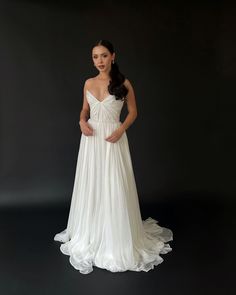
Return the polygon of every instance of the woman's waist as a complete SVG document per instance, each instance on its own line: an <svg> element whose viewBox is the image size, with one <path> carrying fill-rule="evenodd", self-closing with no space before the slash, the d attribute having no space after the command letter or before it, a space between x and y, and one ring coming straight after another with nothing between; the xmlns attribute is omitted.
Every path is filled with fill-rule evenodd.
<svg viewBox="0 0 236 295"><path fill-rule="evenodd" d="M88 122L100 123L117 124L121 124L121 121L118 119L114 120L116 119L113 120L109 119L110 120L106 119L102 119L90 118L89 117Z"/></svg>

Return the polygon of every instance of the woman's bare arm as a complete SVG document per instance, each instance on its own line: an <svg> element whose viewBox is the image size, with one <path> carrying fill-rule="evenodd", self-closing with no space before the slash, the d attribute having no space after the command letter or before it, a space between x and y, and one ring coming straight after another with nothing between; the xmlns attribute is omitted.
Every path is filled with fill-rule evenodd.
<svg viewBox="0 0 236 295"><path fill-rule="evenodd" d="M128 114L126 118L122 124L120 126L124 131L130 127L130 126L135 120L137 116L137 108L135 95L134 90L129 80L127 78L124 83L124 84L128 89L129 90L127 96L127 104Z"/></svg>
<svg viewBox="0 0 236 295"><path fill-rule="evenodd" d="M84 84L83 93L84 98L83 99L83 104L82 109L80 113L80 124L83 121L87 122L87 121L89 118L90 113L90 109L87 99L86 95L87 85L87 81L89 80L86 80Z"/></svg>
<svg viewBox="0 0 236 295"><path fill-rule="evenodd" d="M82 109L80 113L80 123L79 121L81 131L84 135L89 136L93 135L93 129L89 124L88 122L87 122L90 116L90 107L88 103L86 94L87 86L87 81L89 80L86 80L84 86L83 92L83 96L84 96Z"/></svg>

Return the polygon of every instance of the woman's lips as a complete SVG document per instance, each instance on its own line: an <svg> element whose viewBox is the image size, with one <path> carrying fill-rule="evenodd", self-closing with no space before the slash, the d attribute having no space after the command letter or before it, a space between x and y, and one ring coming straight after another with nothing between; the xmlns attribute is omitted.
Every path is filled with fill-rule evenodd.
<svg viewBox="0 0 236 295"><path fill-rule="evenodd" d="M102 69L102 68L106 67L103 65L99 65L101 66L97 66Z"/></svg>

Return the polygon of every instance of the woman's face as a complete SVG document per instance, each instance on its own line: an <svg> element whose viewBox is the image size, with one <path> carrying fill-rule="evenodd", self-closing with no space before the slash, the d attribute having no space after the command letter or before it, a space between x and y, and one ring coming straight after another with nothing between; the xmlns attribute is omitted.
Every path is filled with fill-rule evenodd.
<svg viewBox="0 0 236 295"><path fill-rule="evenodd" d="M95 46L92 51L92 57L94 64L98 70L98 71L103 72L109 72L111 67L112 60L114 59L115 55L115 53L111 54L109 50L105 47L101 45L97 46Z"/></svg>

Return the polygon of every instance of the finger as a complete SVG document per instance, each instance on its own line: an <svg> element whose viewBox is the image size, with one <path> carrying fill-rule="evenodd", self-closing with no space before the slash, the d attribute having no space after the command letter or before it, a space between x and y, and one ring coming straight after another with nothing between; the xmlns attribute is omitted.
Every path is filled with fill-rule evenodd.
<svg viewBox="0 0 236 295"><path fill-rule="evenodd" d="M110 136L108 140L108 141L113 142L115 142L113 141L117 138L114 136Z"/></svg>
<svg viewBox="0 0 236 295"><path fill-rule="evenodd" d="M114 137L115 135L115 133L110 134L107 138L110 139Z"/></svg>
<svg viewBox="0 0 236 295"><path fill-rule="evenodd" d="M91 134L93 133L93 129L89 128L87 128L87 132Z"/></svg>
<svg viewBox="0 0 236 295"><path fill-rule="evenodd" d="M86 136L92 135L91 131L87 130L85 130L84 133Z"/></svg>
<svg viewBox="0 0 236 295"><path fill-rule="evenodd" d="M110 135L110 136L106 138L106 139L110 141L113 140L114 136L115 135Z"/></svg>
<svg viewBox="0 0 236 295"><path fill-rule="evenodd" d="M89 128L87 129L93 130L93 129L90 125L86 126Z"/></svg>

